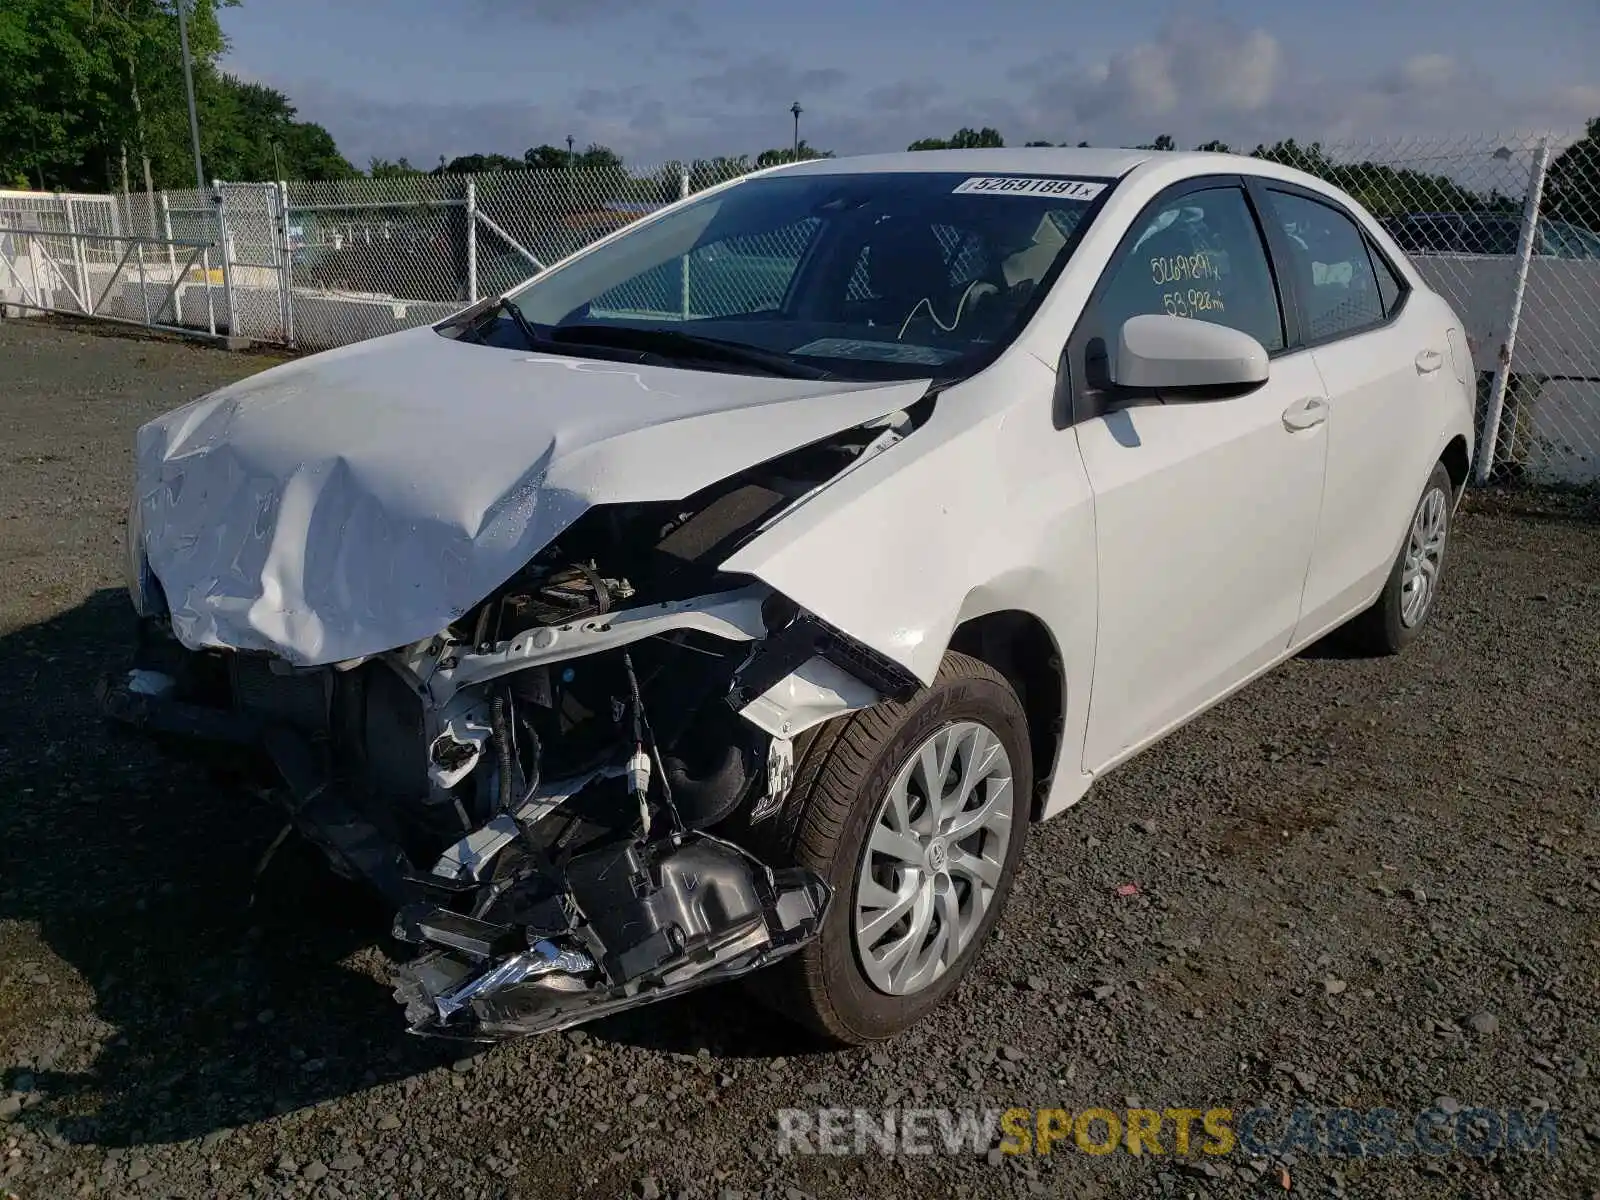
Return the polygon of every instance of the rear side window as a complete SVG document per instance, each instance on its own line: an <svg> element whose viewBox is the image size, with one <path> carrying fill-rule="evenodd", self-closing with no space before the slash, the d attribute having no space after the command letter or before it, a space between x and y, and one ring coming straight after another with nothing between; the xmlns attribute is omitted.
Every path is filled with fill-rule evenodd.
<svg viewBox="0 0 1600 1200"><path fill-rule="evenodd" d="M1299 195L1268 189L1274 218L1284 233L1284 243L1290 260L1287 265L1296 280L1302 307L1302 333L1307 341L1317 342L1352 334L1383 322L1387 312L1367 242L1358 226L1344 212Z"/></svg>
<svg viewBox="0 0 1600 1200"><path fill-rule="evenodd" d="M1368 247L1370 259L1375 273L1380 299L1385 317L1393 316L1404 297L1405 288L1381 254L1369 242Z"/></svg>
<svg viewBox="0 0 1600 1200"><path fill-rule="evenodd" d="M1230 326L1254 337L1270 352L1283 349L1286 343L1276 289L1261 238L1243 191L1236 187L1218 187L1189 192L1147 210L1136 223L1131 248L1112 270L1099 302L1100 326L1108 342L1114 342L1123 323L1134 315L1163 313Z"/></svg>

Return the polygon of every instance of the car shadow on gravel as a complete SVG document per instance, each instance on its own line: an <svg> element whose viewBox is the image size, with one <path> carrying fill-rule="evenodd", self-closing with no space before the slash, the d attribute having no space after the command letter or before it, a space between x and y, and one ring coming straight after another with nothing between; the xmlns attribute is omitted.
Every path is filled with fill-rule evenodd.
<svg viewBox="0 0 1600 1200"><path fill-rule="evenodd" d="M256 865L283 825L270 799L253 794L226 759L167 758L143 737L113 728L95 709L91 690L99 673L120 667L130 631L126 594L108 589L53 619L0 637L0 674L17 684L0 692L0 723L10 742L0 769L0 919L37 926L37 939L62 963L0 962L0 1085L33 1090L21 1120L52 1125L65 1139L114 1147L177 1141L308 1107L427 1071L478 1048L461 1043L408 1036L387 980L388 913L373 894L333 875L316 852L291 836L257 879ZM587 1036L661 1052L742 1057L793 1056L807 1047L803 1035L736 985L718 987L595 1023Z"/></svg>
<svg viewBox="0 0 1600 1200"><path fill-rule="evenodd" d="M246 792L224 769L168 760L142 739L113 729L96 713L91 690L98 672L119 666L128 622L125 594L106 589L70 612L0 638L0 672L14 684L0 692L0 722L9 743L0 769L0 919L34 925L45 948L63 962L1 963L0 1072L38 1092L22 1120L51 1121L67 1140L120 1145L176 1141L329 1100L435 1067L461 1048L406 1036L376 948L387 934L385 912L293 838L286 842L257 883L255 866L282 826L269 802Z"/></svg>

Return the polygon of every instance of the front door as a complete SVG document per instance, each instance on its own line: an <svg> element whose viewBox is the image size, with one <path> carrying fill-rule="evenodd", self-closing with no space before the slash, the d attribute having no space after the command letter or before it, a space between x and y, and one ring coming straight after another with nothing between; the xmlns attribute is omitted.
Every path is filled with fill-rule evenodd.
<svg viewBox="0 0 1600 1200"><path fill-rule="evenodd" d="M1122 321L1138 313L1161 312L1227 324L1257 337L1272 355L1269 381L1250 392L1225 399L1144 403L1094 415L1076 425L1078 443L1094 495L1099 584L1098 631L1084 762L1089 771L1108 766L1179 722L1285 652L1295 628L1319 516L1326 456L1326 397L1310 352L1287 353L1280 301L1255 215L1241 187L1210 185L1159 198L1142 214L1111 263L1075 339L1087 336L1089 386L1094 386L1094 342L1113 347Z"/></svg>

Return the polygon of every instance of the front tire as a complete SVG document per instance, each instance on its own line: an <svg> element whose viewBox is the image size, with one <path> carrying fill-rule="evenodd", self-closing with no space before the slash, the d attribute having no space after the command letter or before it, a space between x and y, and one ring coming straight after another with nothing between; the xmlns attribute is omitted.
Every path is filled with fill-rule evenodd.
<svg viewBox="0 0 1600 1200"><path fill-rule="evenodd" d="M764 999L837 1044L856 1045L891 1038L917 1022L944 1001L971 967L999 917L1022 852L1032 791L1032 769L1026 715L1012 687L979 659L948 653L934 684L904 703L885 703L824 726L800 757L793 798L780 818L775 857L817 870L834 890L820 933L802 952L752 979Z"/></svg>
<svg viewBox="0 0 1600 1200"><path fill-rule="evenodd" d="M1436 464L1418 502L1405 540L1384 588L1374 605L1352 621L1348 629L1349 640L1355 650L1376 656L1396 654L1416 638L1432 613L1443 578L1452 523L1454 486L1443 462Z"/></svg>

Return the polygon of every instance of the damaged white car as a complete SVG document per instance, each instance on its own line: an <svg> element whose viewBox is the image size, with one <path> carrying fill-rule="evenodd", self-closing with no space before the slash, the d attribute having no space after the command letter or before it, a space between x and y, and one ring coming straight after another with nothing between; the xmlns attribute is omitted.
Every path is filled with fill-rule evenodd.
<svg viewBox="0 0 1600 1200"><path fill-rule="evenodd" d="M143 621L135 662L101 684L105 711L136 726L258 746L272 762L290 821L343 871L368 879L394 901L396 936L416 946L396 989L415 1032L480 1039L551 1030L772 966L765 991L790 1012L846 1043L889 1037L929 1012L969 969L1005 902L1029 824L1074 805L1095 777L1338 625L1376 651L1399 650L1431 612L1472 450L1473 371L1458 319L1348 195L1259 160L1130 150L928 152L794 165L702 192L588 248L514 292L442 322L279 366L179 409L140 430L129 536L130 595Z"/></svg>

